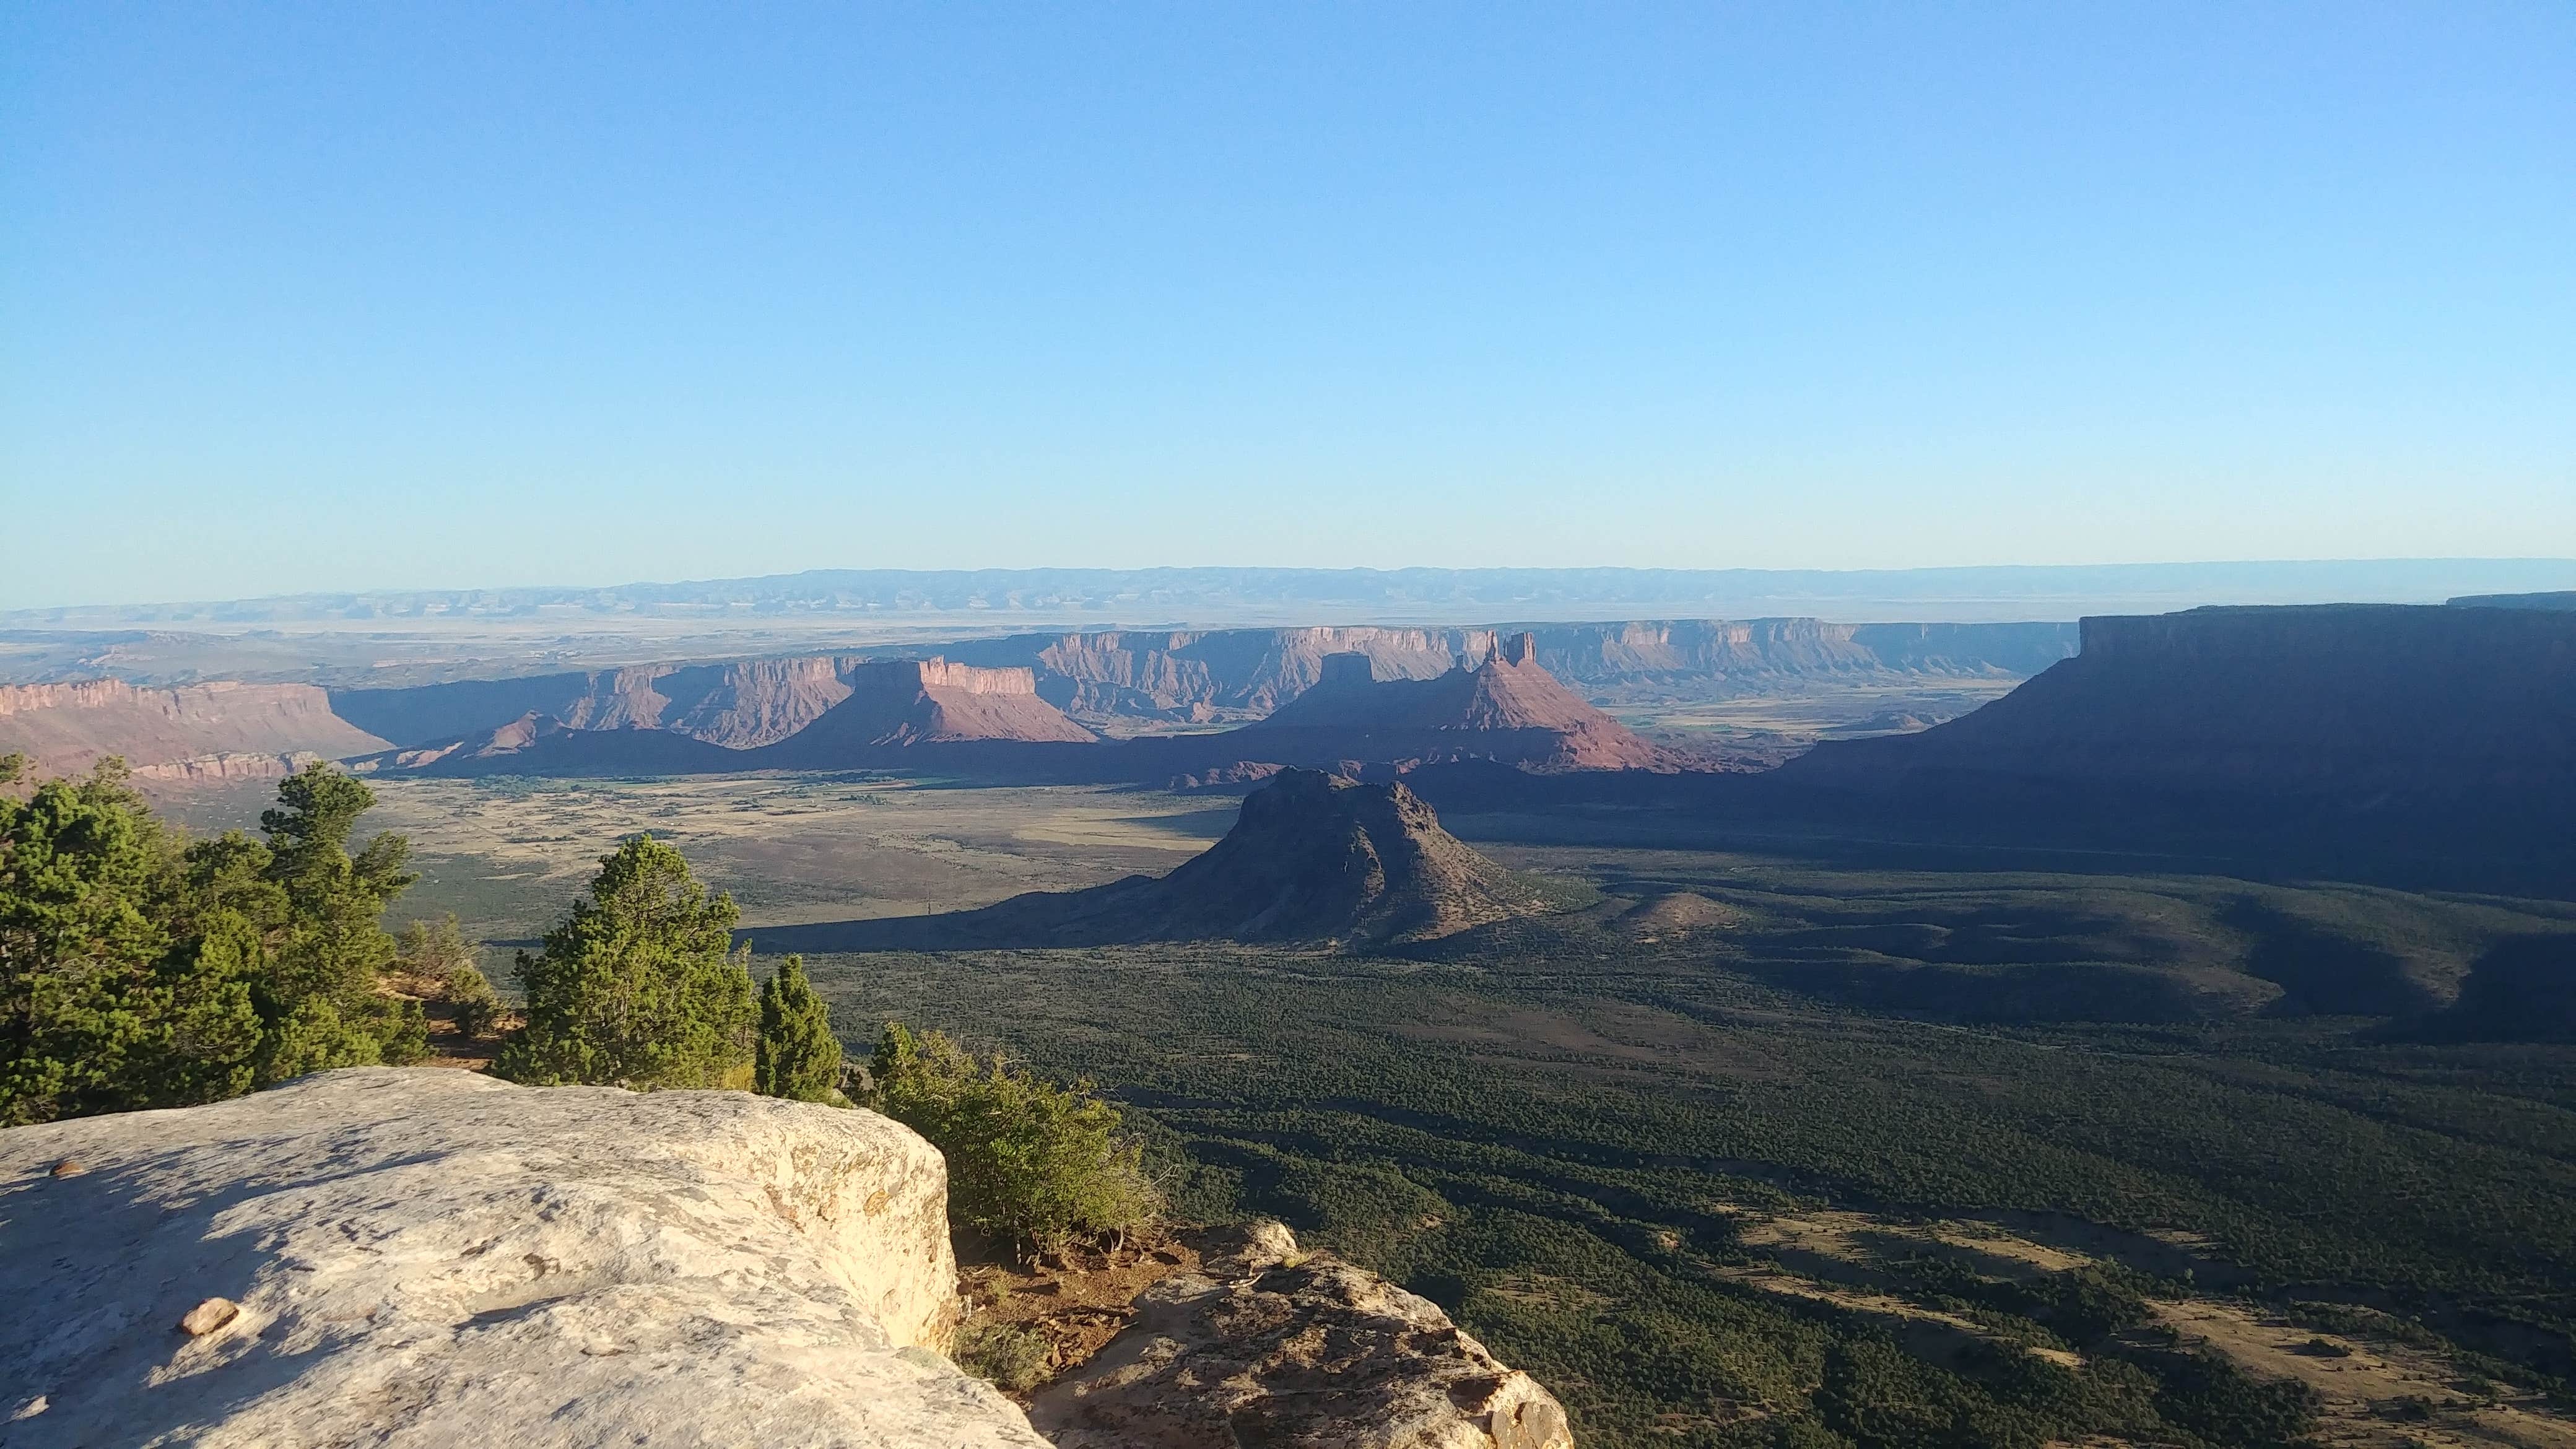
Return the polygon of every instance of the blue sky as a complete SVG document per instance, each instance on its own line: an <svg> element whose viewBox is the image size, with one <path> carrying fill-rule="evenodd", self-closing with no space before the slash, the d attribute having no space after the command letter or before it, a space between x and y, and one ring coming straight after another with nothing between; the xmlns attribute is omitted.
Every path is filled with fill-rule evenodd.
<svg viewBox="0 0 2576 1449"><path fill-rule="evenodd" d="M605 582L846 566L1590 564L1808 567L2576 553L2576 5L2023 5L209 5L12 4L0 25L0 606L241 595L318 588Z"/></svg>

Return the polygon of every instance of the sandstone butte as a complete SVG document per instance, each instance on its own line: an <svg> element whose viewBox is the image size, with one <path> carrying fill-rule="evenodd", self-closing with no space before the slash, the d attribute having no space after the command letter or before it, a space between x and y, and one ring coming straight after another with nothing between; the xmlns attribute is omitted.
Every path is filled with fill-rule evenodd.
<svg viewBox="0 0 2576 1449"><path fill-rule="evenodd" d="M0 1131L0 1302L0 1438L11 1449L187 1444L308 1449L365 1442L400 1449L735 1445L950 1449L1047 1445L1020 1408L941 1357L959 1310L939 1153L880 1115L732 1093L523 1088L454 1070L355 1068L211 1106L90 1118ZM1323 1255L1298 1261L1277 1229L1247 1234L1244 1251L1148 1291L1135 1322L1037 1409L1066 1445L1232 1446L1241 1424L1303 1449L1571 1449L1561 1408L1525 1376L1503 1367L1430 1304Z"/></svg>
<svg viewBox="0 0 2576 1449"><path fill-rule="evenodd" d="M1437 677L1377 679L1366 655L1327 655L1319 682L1246 731L1263 735L1288 733L1403 742L1401 750L1427 760L1462 758L1510 759L1551 769L1674 769L1677 761L1568 689L1541 666L1533 633L1506 636L1480 664L1459 666Z"/></svg>

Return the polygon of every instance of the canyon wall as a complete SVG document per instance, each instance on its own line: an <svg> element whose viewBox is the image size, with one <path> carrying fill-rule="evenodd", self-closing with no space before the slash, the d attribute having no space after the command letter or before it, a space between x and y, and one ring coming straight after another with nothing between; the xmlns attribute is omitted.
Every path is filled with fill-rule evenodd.
<svg viewBox="0 0 2576 1449"><path fill-rule="evenodd" d="M228 755L272 757L303 754L340 757L384 749L386 742L336 716L323 689L306 685L257 685L223 681L166 688L139 688L113 679L72 683L0 686L0 753L23 752L48 774L81 771L105 756L122 756L139 770Z"/></svg>

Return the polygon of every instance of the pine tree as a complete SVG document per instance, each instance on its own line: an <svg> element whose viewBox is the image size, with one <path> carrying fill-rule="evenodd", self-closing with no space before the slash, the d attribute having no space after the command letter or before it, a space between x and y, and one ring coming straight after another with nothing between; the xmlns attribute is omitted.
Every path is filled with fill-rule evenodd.
<svg viewBox="0 0 2576 1449"><path fill-rule="evenodd" d="M812 989L800 956L790 955L762 987L754 1075L755 1090L764 1095L811 1102L842 1101L838 1087L842 1064L842 1046L830 1027L828 1006Z"/></svg>
<svg viewBox="0 0 2576 1449"><path fill-rule="evenodd" d="M756 1017L746 949L730 951L730 932L739 914L729 895L708 895L677 849L644 834L602 858L602 868L568 918L549 931L538 954L519 952L514 972L526 995L526 1024L505 1042L492 1068L496 1075L531 1085L606 1084L636 1089L750 1086Z"/></svg>
<svg viewBox="0 0 2576 1449"><path fill-rule="evenodd" d="M417 1061L427 1054L426 1023L418 1002L378 992L379 974L395 960L396 944L380 923L386 907L418 877L404 872L409 843L398 835L377 835L353 856L347 849L358 819L375 801L366 784L318 762L280 784L280 807L263 813L261 823L270 843L264 878L282 892L286 921L269 968L254 994L267 1029L256 1074L263 1085L315 1070L344 1066Z"/></svg>

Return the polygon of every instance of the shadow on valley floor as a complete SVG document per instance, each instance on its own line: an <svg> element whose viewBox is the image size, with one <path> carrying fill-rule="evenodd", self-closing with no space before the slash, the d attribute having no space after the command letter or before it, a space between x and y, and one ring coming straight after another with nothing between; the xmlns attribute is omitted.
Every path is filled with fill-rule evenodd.
<svg viewBox="0 0 2576 1449"><path fill-rule="evenodd" d="M1739 969L1711 945L1784 901L1828 901L1828 879L1774 879L1765 904L1710 891L1707 912L1616 894L1585 913L1486 927L1388 955L1224 944L825 956L810 963L842 1022L935 1025L1113 1088L1148 1137L1184 1211L1205 1218L1268 1212L1448 1306L1467 1328L1564 1397L1587 1445L2153 1444L2561 1444L2576 1318L2576 1047L2378 1040L2370 1018L2244 1015L2149 1024L1961 1025L1849 1009ZM2104 933L2192 898L2145 891L2128 915L2104 905L2051 926ZM2029 944L1983 905L1941 924L1955 940ZM1675 866L1630 859L1623 880L1672 884ZM1913 882L1916 905L1958 882Z"/></svg>

